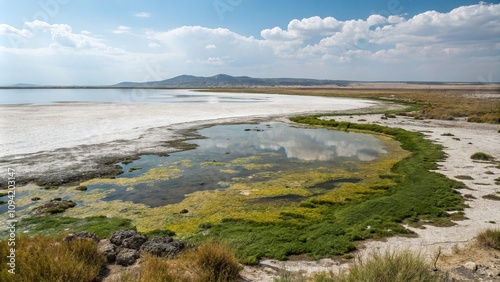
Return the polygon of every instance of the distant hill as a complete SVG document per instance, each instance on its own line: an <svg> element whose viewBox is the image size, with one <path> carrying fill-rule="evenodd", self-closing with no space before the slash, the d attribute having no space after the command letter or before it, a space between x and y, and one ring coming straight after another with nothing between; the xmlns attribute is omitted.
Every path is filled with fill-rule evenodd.
<svg viewBox="0 0 500 282"><path fill-rule="evenodd" d="M10 86L11 87L36 87L39 85L33 84L22 83L18 83Z"/></svg>
<svg viewBox="0 0 500 282"><path fill-rule="evenodd" d="M324 80L312 79L290 78L254 78L246 76L232 76L224 74L220 74L210 77L206 77L187 75L181 75L173 78L160 81L155 81L139 83L135 82L123 82L112 86L115 87L167 87L198 88L232 87L253 87L286 86L315 86L338 85L346 85L350 83L349 81L337 80Z"/></svg>

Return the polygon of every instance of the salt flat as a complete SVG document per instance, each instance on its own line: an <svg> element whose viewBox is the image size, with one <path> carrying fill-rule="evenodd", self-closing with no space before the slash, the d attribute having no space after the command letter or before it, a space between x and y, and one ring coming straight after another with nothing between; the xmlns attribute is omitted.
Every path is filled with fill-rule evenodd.
<svg viewBox="0 0 500 282"><path fill-rule="evenodd" d="M185 95L186 100L173 103L131 103L93 102L8 105L0 105L0 157L3 161L0 166L17 168L20 181L32 181L43 177L47 183L58 184L71 180L79 180L78 174L91 175L97 171L99 175L105 175L108 171L101 165L114 156L122 156L151 153L163 153L169 151L164 142L183 137L176 130L213 123L247 121L252 118L289 115L301 113L328 112L363 108L378 105L373 101L354 99L294 96L289 95L208 93L193 92L188 90L176 90L176 95Z"/></svg>

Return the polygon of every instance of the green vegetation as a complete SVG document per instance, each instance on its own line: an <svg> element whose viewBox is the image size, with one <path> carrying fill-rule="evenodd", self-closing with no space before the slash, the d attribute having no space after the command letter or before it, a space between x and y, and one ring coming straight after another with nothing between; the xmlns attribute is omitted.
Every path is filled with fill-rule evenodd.
<svg viewBox="0 0 500 282"><path fill-rule="evenodd" d="M141 167L132 167L128 169L128 172L132 172L136 170L140 170L143 168Z"/></svg>
<svg viewBox="0 0 500 282"><path fill-rule="evenodd" d="M437 169L437 162L445 157L441 146L424 139L422 134L395 128L389 128L371 124L366 125L341 122L320 120L317 116L300 116L291 119L296 122L339 129L361 130L389 135L401 143L402 148L412 152L411 156L404 159L392 167L392 177L398 180L391 185L380 187L379 193L368 193L362 199L347 198L341 202L332 201L327 198L301 202L301 207L314 210L320 215L316 217L302 217L285 214L280 221L260 222L248 219L237 219L225 218L218 224L214 224L209 230L209 236L226 242L235 249L238 256L244 263L257 263L260 258L265 257L279 259L285 259L292 254L308 254L314 258L346 253L355 249L354 241L370 238L378 238L411 232L401 226L402 222L421 222L443 226L449 226L453 224L447 211L463 210L462 200L455 189L462 187L461 183L429 170ZM201 241L206 237L199 234L191 239Z"/></svg>
<svg viewBox="0 0 500 282"><path fill-rule="evenodd" d="M500 201L500 196L493 194L490 194L482 196L482 198L490 200Z"/></svg>
<svg viewBox="0 0 500 282"><path fill-rule="evenodd" d="M97 253L96 243L90 240L77 240L70 242L63 242L58 238L38 236L34 237L21 236L16 239L15 266L15 274L8 273L9 267L8 267L10 251L10 247L7 240L0 241L0 263L2 266L0 269L0 281L32 282L33 281L79 281L86 282L97 281L98 276L101 269L105 262L105 258Z"/></svg>
<svg viewBox="0 0 500 282"><path fill-rule="evenodd" d="M135 229L130 220L117 218L107 218L103 216L88 217L83 219L57 216L58 215L53 215L53 216L25 218L18 222L17 230L28 230L30 236L41 235L56 237L64 233L78 232L83 231L94 233L100 237L98 238L108 238L113 232L124 229ZM1 237L6 237L3 233Z"/></svg>
<svg viewBox="0 0 500 282"><path fill-rule="evenodd" d="M87 191L88 187L87 189L87 186L79 186L75 188L75 190L82 191Z"/></svg>
<svg viewBox="0 0 500 282"><path fill-rule="evenodd" d="M466 175L459 175L455 176L456 179L465 180L474 180L474 178L470 176Z"/></svg>
<svg viewBox="0 0 500 282"><path fill-rule="evenodd" d="M476 239L479 245L486 247L491 248L498 250L500 250L500 229L492 230L493 229L488 229L484 231L480 233L479 233Z"/></svg>
<svg viewBox="0 0 500 282"><path fill-rule="evenodd" d="M488 154L481 152L477 152L472 155L471 156L470 158L474 160L490 161L494 160L494 157Z"/></svg>
<svg viewBox="0 0 500 282"><path fill-rule="evenodd" d="M328 273L321 273L316 275L313 281L320 282L356 282L360 281L367 282L392 281L436 282L443 282L447 281L445 277L430 271L430 267L421 256L415 254L410 251L394 252L384 252L386 253L375 252L365 259L359 258L351 265L347 273L336 274L332 272Z"/></svg>

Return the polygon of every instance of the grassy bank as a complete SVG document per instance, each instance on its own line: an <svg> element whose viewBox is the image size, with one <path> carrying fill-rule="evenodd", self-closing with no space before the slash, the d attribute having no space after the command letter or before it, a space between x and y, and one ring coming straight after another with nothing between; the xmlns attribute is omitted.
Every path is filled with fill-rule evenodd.
<svg viewBox="0 0 500 282"><path fill-rule="evenodd" d="M210 89L210 91L231 92L262 93L335 97L377 99L402 103L406 103L412 106L414 112L409 114L418 118L441 119L451 119L459 117L467 117L468 121L475 122L500 123L500 89L462 89L458 87L455 89L394 89L396 88L382 89L371 88L364 89L338 88L282 88L277 87L273 88L234 88ZM497 97L492 97L490 93L495 93Z"/></svg>
<svg viewBox="0 0 500 282"><path fill-rule="evenodd" d="M307 254L313 258L342 254L354 250L356 241L371 238L376 238L411 233L400 225L404 222L416 225L424 223L450 227L453 223L447 211L462 210L464 206L456 189L463 187L462 183L449 179L440 174L430 171L437 168L436 162L445 157L442 147L424 139L422 134L394 128L389 128L376 125L365 125L322 120L315 116L300 116L291 119L295 122L342 130L353 129L384 134L391 136L400 143L403 148L411 152L410 156L395 164L390 174L379 175L380 179L391 179L395 185L384 186L379 184L369 188L382 191L382 193L366 193L366 197L359 199L347 199L341 202L326 199L303 201L300 206L319 211L319 217L312 219L297 213L283 214L285 220L270 223L248 220L225 218L221 222L208 228L208 236L223 240L235 249L238 256L244 263L255 263L262 258L286 259L289 255L300 254ZM205 235L197 235L194 239L203 240Z"/></svg>

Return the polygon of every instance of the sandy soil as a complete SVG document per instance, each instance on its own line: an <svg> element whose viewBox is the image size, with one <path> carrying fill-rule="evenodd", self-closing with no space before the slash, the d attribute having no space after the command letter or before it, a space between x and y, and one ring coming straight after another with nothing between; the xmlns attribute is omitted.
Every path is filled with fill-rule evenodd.
<svg viewBox="0 0 500 282"><path fill-rule="evenodd" d="M485 199L483 196L500 192L500 186L495 184L494 180L500 176L500 170L490 163L474 161L469 158L473 153L481 151L500 159L500 125L468 123L464 120L447 121L433 120L417 120L407 117L381 119L381 115L364 115L360 116L346 116L324 117L342 121L348 121L358 123L374 123L392 127L398 127L412 131L423 132L427 138L443 145L448 158L440 164L440 168L436 171L454 179L464 182L469 189L462 189L459 193L470 195L466 203L471 207L464 210L467 220L457 221L457 225L450 227L438 227L428 226L424 229L418 229L406 227L418 234L418 238L398 237L393 237L383 241L367 241L358 253L364 256L376 250L388 250L393 251L409 249L421 254L430 261L435 257L440 247L443 255L442 261L438 261L438 268L444 271L455 269L461 269L462 265L470 261L489 269L500 270L500 258L498 253L492 254L476 251L466 251L474 248L472 243L473 239L480 231L490 228L499 228L500 220L500 201ZM281 270L310 274L320 271L338 271L349 266L343 261L326 259L318 261L294 261L280 262L273 260L264 260L259 267L245 267L244 276L248 281L273 281L273 276ZM462 175L470 176L474 180L460 180L455 177ZM471 278L465 281L478 281ZM465 250L457 252L458 248Z"/></svg>
<svg viewBox="0 0 500 282"><path fill-rule="evenodd" d="M197 137L185 129L209 124L241 121L246 122L253 118L288 115L309 112L322 112L355 109L373 106L381 103L365 100L291 96L286 95L207 93L190 92L186 90L186 94L205 95L257 99L251 103L220 103L216 101L208 103L140 103L123 104L113 103L65 103L42 105L0 105L0 170L5 171L9 167L17 169L17 183L35 182L41 185L59 185L69 182L75 182L100 176L112 176L118 173L114 165L119 159L146 154L165 154L173 150L172 145L166 141ZM0 174L0 183L7 177Z"/></svg>

